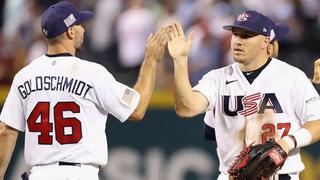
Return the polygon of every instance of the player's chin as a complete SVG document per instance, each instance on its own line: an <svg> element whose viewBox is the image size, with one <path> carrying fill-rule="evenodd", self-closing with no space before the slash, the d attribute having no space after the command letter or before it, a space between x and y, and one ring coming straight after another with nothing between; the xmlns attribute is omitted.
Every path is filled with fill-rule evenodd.
<svg viewBox="0 0 320 180"><path fill-rule="evenodd" d="M83 50L83 46L79 46L81 47L76 47L76 51L79 52L77 51L82 51Z"/></svg>
<svg viewBox="0 0 320 180"><path fill-rule="evenodd" d="M80 39L76 39L75 44L75 49L77 50L81 50L83 46L84 40L83 38L78 38Z"/></svg>
<svg viewBox="0 0 320 180"><path fill-rule="evenodd" d="M242 57L237 56L233 56L233 57L235 61L236 62L240 63L244 61L244 58Z"/></svg>
<svg viewBox="0 0 320 180"><path fill-rule="evenodd" d="M83 49L83 43L82 42L76 45L78 46L75 47L76 51L82 51Z"/></svg>
<svg viewBox="0 0 320 180"><path fill-rule="evenodd" d="M232 55L233 57L236 61L239 60L243 59L244 56L243 53L239 52L232 52Z"/></svg>

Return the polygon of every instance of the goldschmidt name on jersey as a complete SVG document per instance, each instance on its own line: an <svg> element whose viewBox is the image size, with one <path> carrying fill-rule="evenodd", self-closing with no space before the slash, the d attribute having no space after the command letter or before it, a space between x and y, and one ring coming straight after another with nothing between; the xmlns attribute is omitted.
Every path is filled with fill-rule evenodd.
<svg viewBox="0 0 320 180"><path fill-rule="evenodd" d="M37 76L33 78L28 80L21 84L17 87L19 92L23 99L24 99L33 92L45 90L46 91L67 91L67 92L75 94L79 96L85 97L89 91L89 90L93 88L92 86L80 80L68 77L62 76Z"/></svg>

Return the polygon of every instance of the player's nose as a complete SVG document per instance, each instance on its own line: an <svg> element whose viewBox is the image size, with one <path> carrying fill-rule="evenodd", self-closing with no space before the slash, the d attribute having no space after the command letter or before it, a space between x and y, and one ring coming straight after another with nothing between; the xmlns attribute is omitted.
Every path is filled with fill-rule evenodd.
<svg viewBox="0 0 320 180"><path fill-rule="evenodd" d="M236 48L241 48L243 46L243 42L242 44L241 40L237 40L235 41L234 42L233 47Z"/></svg>

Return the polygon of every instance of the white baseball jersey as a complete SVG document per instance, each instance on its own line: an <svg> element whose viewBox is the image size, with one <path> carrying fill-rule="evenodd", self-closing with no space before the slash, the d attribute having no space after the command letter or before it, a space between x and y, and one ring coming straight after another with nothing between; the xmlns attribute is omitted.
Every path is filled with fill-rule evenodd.
<svg viewBox="0 0 320 180"><path fill-rule="evenodd" d="M223 173L227 174L227 170L238 154L242 151L244 147L252 143L256 144L263 143L271 138L278 139L301 128L305 122L320 119L320 98L310 81L302 71L281 61L273 58L270 63L266 66L255 80L250 84L239 68L238 62L223 68L211 71L205 75L193 89L199 91L207 98L209 104L206 114L205 123L209 126L215 128L217 144L217 152L220 162L219 170ZM299 148L289 155L283 167L278 173L283 174L302 171L304 167L300 157Z"/></svg>
<svg viewBox="0 0 320 180"><path fill-rule="evenodd" d="M65 56L49 57L44 55L38 58L15 75L10 91L6 100L0 117L1 121L12 127L21 131L25 131L25 158L27 163L31 165L41 165L54 163L60 161L80 163L90 163L98 165L103 165L107 163L107 141L105 133L105 128L108 115L110 113L123 122L130 116L135 109L140 99L138 92L116 81L112 75L102 66L91 62L85 61L73 56Z"/></svg>

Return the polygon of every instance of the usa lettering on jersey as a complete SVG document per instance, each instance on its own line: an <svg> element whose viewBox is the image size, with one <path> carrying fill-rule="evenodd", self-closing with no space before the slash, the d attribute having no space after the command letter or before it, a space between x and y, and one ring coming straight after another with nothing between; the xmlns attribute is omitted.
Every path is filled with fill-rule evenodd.
<svg viewBox="0 0 320 180"><path fill-rule="evenodd" d="M20 94L23 99L24 99L33 92L45 90L46 91L67 91L67 92L75 94L84 98L85 98L89 90L93 88L92 86L80 80L63 76L37 76L24 82L17 87Z"/></svg>
<svg viewBox="0 0 320 180"><path fill-rule="evenodd" d="M272 109L276 113L283 113L282 107L281 106L275 94L276 93L267 93L263 94L259 93L249 95L245 96L222 96L222 108L224 113L228 116L235 116L239 115L248 116L256 113L260 114L264 113L266 109ZM235 106L234 110L230 110L230 99L235 99Z"/></svg>

